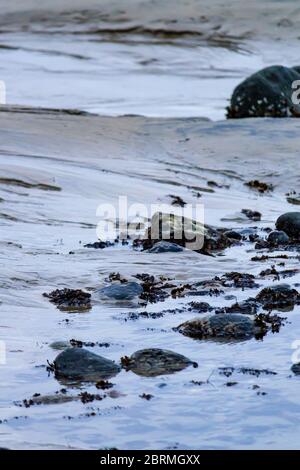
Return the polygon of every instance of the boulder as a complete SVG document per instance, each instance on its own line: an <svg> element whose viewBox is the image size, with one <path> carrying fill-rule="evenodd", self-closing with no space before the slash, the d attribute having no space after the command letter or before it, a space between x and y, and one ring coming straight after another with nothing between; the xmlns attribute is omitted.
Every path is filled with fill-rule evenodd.
<svg viewBox="0 0 300 470"><path fill-rule="evenodd" d="M60 379L60 378L72 381L92 382L96 382L101 379L109 378L117 374L120 370L120 366L110 360L82 348L68 348L59 354L54 361L53 366L56 378Z"/></svg>
<svg viewBox="0 0 300 470"><path fill-rule="evenodd" d="M293 238L300 238L300 212L289 212L284 214L283 214L278 218L276 222L276 226L277 230L283 231L289 236Z"/></svg>
<svg viewBox="0 0 300 470"><path fill-rule="evenodd" d="M227 110L227 118L234 118L261 117L275 117L300 116L300 106L292 102L292 95L293 91L292 86L293 82L300 79L299 67L291 68L275 65L263 69L251 75L236 87L232 95L230 105Z"/></svg>
<svg viewBox="0 0 300 470"><path fill-rule="evenodd" d="M126 370L130 370L138 375L150 377L167 374L171 374L180 371L189 366L198 367L197 363L194 362L182 355L168 350L153 348L137 351L129 357L125 356L121 360L123 366Z"/></svg>

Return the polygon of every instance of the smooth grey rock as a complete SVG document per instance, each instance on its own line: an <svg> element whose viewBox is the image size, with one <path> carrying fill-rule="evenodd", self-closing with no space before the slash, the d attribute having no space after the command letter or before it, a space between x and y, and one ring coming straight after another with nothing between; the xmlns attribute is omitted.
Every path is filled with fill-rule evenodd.
<svg viewBox="0 0 300 470"><path fill-rule="evenodd" d="M183 248L175 243L173 243L165 241L159 241L153 245L153 247L148 250L151 253L156 253L175 252L179 252L183 251Z"/></svg>
<svg viewBox="0 0 300 470"><path fill-rule="evenodd" d="M97 293L102 298L107 298L117 300L131 300L140 295L143 291L142 286L136 282L132 281L132 282L113 284L98 290Z"/></svg>
<svg viewBox="0 0 300 470"><path fill-rule="evenodd" d="M125 369L133 371L134 373L138 375L150 377L167 374L171 374L180 371L189 366L197 367L199 365L182 355L171 351L157 348L150 348L137 351L129 357L122 358L122 364Z"/></svg>
<svg viewBox="0 0 300 470"><path fill-rule="evenodd" d="M67 348L57 356L54 362L54 369L55 375L58 379L61 378L78 381L97 381L101 379L109 378L117 374L120 370L120 366L112 361L82 348Z"/></svg>
<svg viewBox="0 0 300 470"><path fill-rule="evenodd" d="M272 231L268 236L267 241L271 244L276 246L282 244L287 243L289 242L289 238L287 234L283 231L279 231L279 230L277 231Z"/></svg>
<svg viewBox="0 0 300 470"><path fill-rule="evenodd" d="M276 224L276 228L281 231L283 231L289 236L295 238L300 238L300 212L289 212L282 215L277 219Z"/></svg>

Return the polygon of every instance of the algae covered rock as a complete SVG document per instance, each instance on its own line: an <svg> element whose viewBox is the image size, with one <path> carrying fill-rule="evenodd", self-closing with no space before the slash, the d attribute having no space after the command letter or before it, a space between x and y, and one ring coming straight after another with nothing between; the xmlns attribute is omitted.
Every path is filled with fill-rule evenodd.
<svg viewBox="0 0 300 470"><path fill-rule="evenodd" d="M264 117L286 117L291 115L300 116L300 106L292 102L292 83L300 78L299 67L291 68L275 65L263 69L253 74L247 78L235 88L231 98L230 105L227 110L227 118Z"/></svg>
<svg viewBox="0 0 300 470"><path fill-rule="evenodd" d="M204 254L209 254L214 251L222 250L234 243L234 241L225 235L225 230L208 226L198 221L189 218L168 213L156 212L152 217L150 225L146 232L142 241L143 249L152 249L158 242L167 241Z"/></svg>
<svg viewBox="0 0 300 470"><path fill-rule="evenodd" d="M168 350L153 348L137 351L129 357L125 356L121 360L123 366L126 370L130 370L138 375L150 377L167 374L172 374L182 370L189 366L197 367L197 363L194 362L182 355Z"/></svg>
<svg viewBox="0 0 300 470"><path fill-rule="evenodd" d="M175 329L184 335L196 339L214 339L241 340L248 339L254 336L258 331L254 321L246 315L236 314L219 314L215 314L215 315L192 319L181 324Z"/></svg>

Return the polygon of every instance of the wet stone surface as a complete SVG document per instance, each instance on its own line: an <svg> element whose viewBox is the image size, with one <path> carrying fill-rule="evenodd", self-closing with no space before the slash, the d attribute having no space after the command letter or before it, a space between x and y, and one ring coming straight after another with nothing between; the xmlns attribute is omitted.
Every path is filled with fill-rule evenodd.
<svg viewBox="0 0 300 470"><path fill-rule="evenodd" d="M300 238L300 212L289 212L284 214L283 214L277 219L276 224L276 228L279 230L283 231L289 236L298 239Z"/></svg>
<svg viewBox="0 0 300 470"><path fill-rule="evenodd" d="M64 289L58 289L53 291L49 293L44 293L43 296L49 299L49 301L55 304L58 308L62 310L83 309L91 309L91 294L78 289L70 289L66 288Z"/></svg>
<svg viewBox="0 0 300 470"><path fill-rule="evenodd" d="M138 283L133 281L132 282L128 282L121 284L115 283L100 289L95 292L95 295L103 299L110 299L122 301L123 300L132 300L142 294L143 290L142 286Z"/></svg>
<svg viewBox="0 0 300 470"><path fill-rule="evenodd" d="M180 354L167 350L155 348L150 349L145 349L137 351L129 357L126 356L121 359L122 365L126 370L130 370L138 375L150 377L178 372L189 366L197 367L199 365Z"/></svg>
<svg viewBox="0 0 300 470"><path fill-rule="evenodd" d="M300 303L300 295L297 290L293 288L287 284L277 284L279 285L267 287L261 290L255 298L262 304L264 309L269 310L278 309L282 310L289 309L295 305Z"/></svg>
<svg viewBox="0 0 300 470"><path fill-rule="evenodd" d="M257 333L261 330L256 326L254 321L250 318L246 316L237 314L219 314L208 317L200 318L196 318L183 323L174 329L186 336L196 339L244 340L252 338Z"/></svg>
<svg viewBox="0 0 300 470"><path fill-rule="evenodd" d="M85 349L79 348L69 348L60 353L55 359L52 365L49 366L53 368L54 375L58 380L62 379L73 381L92 382L96 382L102 379L109 378L117 374L120 370L120 366L110 360L95 354Z"/></svg>

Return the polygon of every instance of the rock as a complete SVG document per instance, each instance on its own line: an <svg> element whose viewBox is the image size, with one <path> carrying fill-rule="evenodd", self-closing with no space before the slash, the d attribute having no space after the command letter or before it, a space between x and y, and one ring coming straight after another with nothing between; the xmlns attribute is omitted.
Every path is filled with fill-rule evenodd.
<svg viewBox="0 0 300 470"><path fill-rule="evenodd" d="M267 191L272 191L273 189L273 185L268 183L262 182L258 180L252 180L243 184L245 184L247 186L252 189L254 189L261 193L263 193Z"/></svg>
<svg viewBox="0 0 300 470"><path fill-rule="evenodd" d="M166 213L156 212L152 217L150 226L146 231L143 240L140 241L144 249L151 249L157 242L161 241L176 242L176 244L204 254L211 254L209 252L223 250L234 242L224 235L224 230L211 227L194 220L184 217ZM134 242L138 244L139 240Z"/></svg>
<svg viewBox="0 0 300 470"><path fill-rule="evenodd" d="M153 245L153 247L148 250L151 253L155 253L174 252L179 252L183 251L183 248L177 244L165 241L159 241Z"/></svg>
<svg viewBox="0 0 300 470"><path fill-rule="evenodd" d="M233 239L240 241L242 239L242 235L239 233L233 230L229 230L225 232L224 231L224 235L228 238Z"/></svg>
<svg viewBox="0 0 300 470"><path fill-rule="evenodd" d="M125 356L121 360L123 366L126 370L130 370L138 375L150 377L167 374L172 374L182 370L191 365L198 368L198 364L190 360L182 355L168 350L153 348L149 349L145 349L137 351L129 357Z"/></svg>
<svg viewBox="0 0 300 470"><path fill-rule="evenodd" d="M51 348L55 350L62 350L66 349L70 347L70 343L69 341L65 341L61 340L63 341L57 341L53 342L49 345L50 347Z"/></svg>
<svg viewBox="0 0 300 470"><path fill-rule="evenodd" d="M291 115L298 116L300 112L300 106L292 103L292 83L296 80L300 79L299 69L275 65L263 69L255 73L247 78L236 87L232 95L230 105L227 110L227 118L262 117L286 117Z"/></svg>
<svg viewBox="0 0 300 470"><path fill-rule="evenodd" d="M85 382L87 381L96 382L102 379L109 378L117 374L120 370L120 366L116 364L112 361L82 348L67 348L57 356L53 364L53 367L56 378L61 379L67 379L71 381L81 381Z"/></svg>
<svg viewBox="0 0 300 470"><path fill-rule="evenodd" d="M120 283L114 283L98 290L96 292L100 297L104 299L125 300L131 300L138 296L142 294L143 290L142 286L138 283L133 281L132 282Z"/></svg>
<svg viewBox="0 0 300 470"><path fill-rule="evenodd" d="M248 209L242 209L242 211L241 211L245 216L251 220L258 221L262 220L261 219L261 213L257 211L255 211Z"/></svg>
<svg viewBox="0 0 300 470"><path fill-rule="evenodd" d="M255 298L262 304L264 309L268 310L279 309L283 310L288 309L298 303L300 303L300 296L297 290L292 288L287 284L281 284L277 285L263 288Z"/></svg>
<svg viewBox="0 0 300 470"><path fill-rule="evenodd" d="M272 231L268 236L267 240L271 245L276 246L282 244L288 243L289 242L289 238L287 234L283 231Z"/></svg>
<svg viewBox="0 0 300 470"><path fill-rule="evenodd" d="M289 212L282 215L278 218L276 222L276 226L277 230L283 231L289 236L295 238L300 238L300 212Z"/></svg>
<svg viewBox="0 0 300 470"><path fill-rule="evenodd" d="M231 339L242 340L251 338L258 332L253 320L244 315L234 314L217 314L209 317L197 318L187 321L178 326L175 330L179 331L182 334L197 339L225 339L229 340Z"/></svg>
<svg viewBox="0 0 300 470"><path fill-rule="evenodd" d="M43 296L49 299L53 303L61 310L86 310L91 308L91 294L85 292L79 289L71 289L66 288L62 289L57 289L49 293L43 293Z"/></svg>
<svg viewBox="0 0 300 470"><path fill-rule="evenodd" d="M292 372L296 375L300 375L300 363L296 363L294 364L293 364L291 368Z"/></svg>

